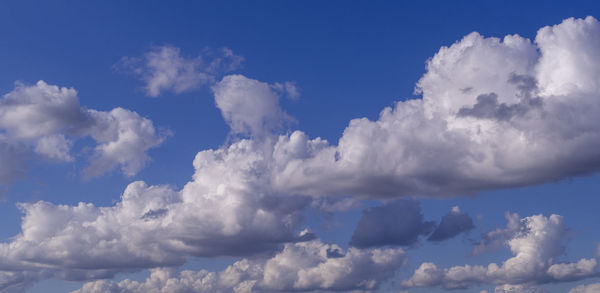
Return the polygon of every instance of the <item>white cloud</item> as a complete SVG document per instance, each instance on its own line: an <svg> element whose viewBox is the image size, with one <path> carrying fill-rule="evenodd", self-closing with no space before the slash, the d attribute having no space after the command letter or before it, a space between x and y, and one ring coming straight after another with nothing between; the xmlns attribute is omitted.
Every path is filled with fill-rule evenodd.
<svg viewBox="0 0 600 293"><path fill-rule="evenodd" d="M486 190L544 183L600 170L600 118L597 114L600 110L600 86L596 85L600 75L597 55L600 50L600 23L589 16L585 19L569 19L554 27L541 29L534 43L517 35L512 35L502 38L485 38L477 33L470 34L449 47L443 47L427 64L427 73L419 80L417 88L424 98L400 102L383 110L376 121L361 118L350 121L337 145L324 145L320 152L280 167L274 176L274 185L281 190L311 195L338 194L352 194L367 197L381 197L414 195L442 197L475 193ZM278 147L284 147L286 141L281 141ZM312 140L307 139L303 143L310 144Z"/></svg>
<svg viewBox="0 0 600 293"><path fill-rule="evenodd" d="M153 47L140 58L124 57L116 67L131 71L136 75L145 83L145 88L146 94L152 97L156 97L167 91L171 91L175 93L180 93L189 91L199 87L212 84L220 74L237 69L243 61L243 58L234 54L230 49L224 48L216 52L206 50L201 54L193 58L187 58L181 55L180 49L169 45Z"/></svg>
<svg viewBox="0 0 600 293"><path fill-rule="evenodd" d="M9 273L24 272L38 272L44 276L72 280L85 280L110 277L117 273L151 267L181 265L188 257L199 256L231 255L235 256L252 255L279 250L285 243L310 240L312 234L297 235L302 211L311 202L306 198L273 193L268 184L269 177L261 171L268 163L263 152L263 146L251 140L241 140L226 148L199 152L194 161L195 173L192 181L188 182L181 191L176 191L167 186L149 186L142 182L131 183L124 192L120 201L113 206L100 207L87 203L80 203L74 206L52 204L47 202L26 203L19 205L24 214L21 226L22 232L12 238L9 242L0 244L0 271Z"/></svg>
<svg viewBox="0 0 600 293"><path fill-rule="evenodd" d="M80 106L77 92L72 88L59 87L40 81L30 86L18 83L14 90L4 95L0 100L0 138L1 152L0 183L6 184L23 172L25 168L22 158L31 152L46 158L59 161L74 161L71 150L74 140L90 135L97 143L96 149L85 172L89 176L98 176L120 166L124 174L131 176L138 172L149 159L146 153L148 149L159 145L166 138L166 133L157 131L151 121L129 110L117 108L107 112L93 110Z"/></svg>
<svg viewBox="0 0 600 293"><path fill-rule="evenodd" d="M98 144L95 148L90 164L83 172L88 176L97 176L113 169L118 165L126 176L134 176L149 160L147 153L148 150L161 144L169 133L164 131L157 131L150 120L139 116L138 114L129 110L121 108L116 108L108 112L103 112L91 110L88 112L93 121L93 125L89 126L88 133Z"/></svg>
<svg viewBox="0 0 600 293"><path fill-rule="evenodd" d="M401 282L403 287L429 287L440 286L447 289L466 288L474 285L487 284L507 284L502 288L512 288L516 285L577 280L598 275L596 271L597 263L596 259L582 259L575 263L559 263L558 259L564 251L563 242L567 235L567 229L564 227L562 217L557 215L546 217L539 215L524 218L519 221L520 228L508 238L506 243L514 256L506 260L500 265L492 263L487 266L472 265L457 266L442 270L432 263L423 263L414 273L412 277ZM509 220L509 226L506 230L513 230ZM499 292L513 292L506 289Z"/></svg>
<svg viewBox="0 0 600 293"><path fill-rule="evenodd" d="M105 281L104 280L86 283L81 289L74 292L83 293L106 292L215 292L286 292L339 291L362 290L369 292L378 288L379 284L393 275L393 272L405 263L405 253L400 249L381 249L362 250L351 248L345 252L335 244L324 244L317 240L293 244L286 244L283 250L268 260L252 260L244 259L235 263L219 273L204 271L185 271L178 273L172 269L154 269L148 279L144 282L125 280L119 282ZM331 256L331 251L337 251L337 255Z"/></svg>
<svg viewBox="0 0 600 293"><path fill-rule="evenodd" d="M216 106L220 109L223 117L230 127L233 133L251 135L260 139L264 139L266 135L280 129L285 121L291 118L283 112L279 106L280 91L278 86L272 85L248 78L242 75L229 75L224 77L221 81L212 87L214 94Z"/></svg>
<svg viewBox="0 0 600 293"><path fill-rule="evenodd" d="M504 284L506 285L498 286L494 289L494 293L542 293L543 291L539 288L535 286L527 285L516 285Z"/></svg>

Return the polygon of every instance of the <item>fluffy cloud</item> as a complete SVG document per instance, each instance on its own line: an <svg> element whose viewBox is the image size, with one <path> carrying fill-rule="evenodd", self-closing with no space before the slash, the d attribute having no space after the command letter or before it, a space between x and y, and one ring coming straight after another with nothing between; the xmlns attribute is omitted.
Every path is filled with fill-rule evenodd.
<svg viewBox="0 0 600 293"><path fill-rule="evenodd" d="M476 193L485 190L538 184L596 171L600 168L600 129L599 125L600 95L598 54L600 46L600 23L592 17L584 19L568 19L557 25L540 29L534 42L516 35L510 35L503 38L486 38L477 33L471 33L449 47L443 47L427 64L427 72L418 82L417 89L423 98L396 103L393 107L384 109L375 122L364 118L351 120L337 145L325 145L317 154L280 166L274 177L276 186L282 190L311 195L336 194L352 194L370 198L415 195L439 197ZM316 144L313 140L307 139L296 144ZM279 143L284 147L287 141L283 140Z"/></svg>
<svg viewBox="0 0 600 293"><path fill-rule="evenodd" d="M524 227L522 223L521 219L517 213L512 214L508 212L504 214L507 221L506 229L497 229L489 232L483 235L482 240L477 244L473 250L473 254L476 255L484 252L490 249L497 248L505 245L506 242L512 238L518 233L524 232Z"/></svg>
<svg viewBox="0 0 600 293"><path fill-rule="evenodd" d="M272 85L248 78L242 75L229 75L224 77L221 81L212 87L216 105L221 111L223 117L230 127L233 133L251 135L259 139L263 139L267 134L271 134L275 131L281 129L282 124L287 120L291 119L288 115L283 112L279 106L280 94L288 92L290 96L297 95L297 90L291 85L285 86L278 84Z"/></svg>
<svg viewBox="0 0 600 293"><path fill-rule="evenodd" d="M126 175L131 176L138 172L149 159L146 153L148 149L159 145L166 138L166 133L157 131L151 121L129 110L117 108L107 112L89 109L80 106L76 91L72 88L59 87L40 81L34 85L28 86L17 82L15 89L0 99L0 158L1 162L0 183L8 183L25 170L23 158L32 153L56 161L73 161L74 157L70 153L74 140L88 135L97 143L89 165L84 173L89 176L97 176L119 166Z"/></svg>
<svg viewBox="0 0 600 293"><path fill-rule="evenodd" d="M0 244L0 271L5 273L30 272L41 278L52 277L70 280L85 280L110 277L119 272L133 271L150 267L181 265L190 256L203 257L221 255L243 256L276 251L285 243L311 240L313 236L309 233L298 236L297 232L301 221L300 213L310 202L308 198L273 193L268 187L269 177L260 172L267 163L262 145L250 140L241 140L226 148L199 152L194 161L195 173L192 180L178 192L167 186L149 186L143 182L134 182L127 187L118 203L109 207L98 207L89 203L80 203L74 206L56 205L47 202L25 203L19 205L24 214L21 226L22 232L12 238L10 242Z"/></svg>
<svg viewBox="0 0 600 293"><path fill-rule="evenodd" d="M278 292L337 291L362 290L369 292L378 288L379 284L393 275L393 272L405 263L405 253L400 249L377 249L363 250L352 248L345 251L333 244L324 244L317 240L286 245L283 250L268 260L252 260L244 259L235 263L219 273L204 271L185 271L178 273L172 269L154 269L148 279L144 282L125 280L118 282L100 280L86 284L76 293L112 292L119 293L150 292ZM336 256L331 256L331 251L337 251Z"/></svg>
<svg viewBox="0 0 600 293"><path fill-rule="evenodd" d="M171 91L175 93L180 93L192 90L196 88L214 83L218 75L237 69L243 61L243 58L234 54L229 48L224 48L215 53L207 49L201 54L193 58L188 58L181 56L180 49L168 45L153 48L147 52L140 58L125 57L117 64L117 68L132 72L145 83L144 87L146 94L152 97L156 97L167 91Z"/></svg>
<svg viewBox="0 0 600 293"><path fill-rule="evenodd" d="M484 266L473 266L469 265L452 267L447 269L441 269L432 263L424 263L416 270L411 278L402 282L403 287L429 287L440 286L447 289L467 288L474 285L485 284L507 284L503 288L513 288L513 285L566 281L571 281L598 275L596 271L597 263L596 259L583 259L574 263L558 263L558 259L564 251L562 244L567 234L567 229L564 227L562 217L557 215L546 217L539 215L524 218L519 221L520 229L507 240L507 244L514 256L504 261L500 266L494 263ZM499 292L513 292L507 289ZM507 230L514 229L510 226Z"/></svg>

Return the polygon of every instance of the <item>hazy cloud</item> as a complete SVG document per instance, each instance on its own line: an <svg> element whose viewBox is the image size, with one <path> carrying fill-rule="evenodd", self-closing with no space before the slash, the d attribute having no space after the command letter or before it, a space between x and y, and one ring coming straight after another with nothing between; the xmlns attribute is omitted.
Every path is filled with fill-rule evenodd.
<svg viewBox="0 0 600 293"><path fill-rule="evenodd" d="M368 208L364 210L361 218L352 236L350 243L351 246L363 248L368 247L391 245L411 245L415 243L421 235L427 235L433 230L435 226L434 222L426 222L423 217L419 202L412 200L400 200L383 206Z"/></svg>
<svg viewBox="0 0 600 293"><path fill-rule="evenodd" d="M570 290L568 293L596 293L600 292L600 283L594 283L596 284L580 285Z"/></svg>
<svg viewBox="0 0 600 293"><path fill-rule="evenodd" d="M116 66L117 69L131 72L141 79L145 84L144 88L147 95L152 97L156 97L167 91L178 93L186 92L200 87L209 85L214 83L220 75L238 69L243 61L243 57L234 54L230 49L226 48L216 51L206 50L195 57L189 57L182 56L179 48L168 45L154 47L150 50L144 53L142 57L124 57Z"/></svg>
<svg viewBox="0 0 600 293"><path fill-rule="evenodd" d="M467 232L475 228L471 217L466 213L461 212L458 206L455 206L447 215L443 216L439 224L433 232L428 238L429 241L433 241L437 242L445 240L450 239L462 233Z"/></svg>

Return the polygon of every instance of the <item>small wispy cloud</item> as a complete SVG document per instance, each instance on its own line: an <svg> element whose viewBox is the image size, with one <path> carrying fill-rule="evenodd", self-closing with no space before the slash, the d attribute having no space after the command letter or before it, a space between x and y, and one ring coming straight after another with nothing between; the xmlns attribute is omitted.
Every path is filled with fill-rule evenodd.
<svg viewBox="0 0 600 293"><path fill-rule="evenodd" d="M116 70L131 73L138 78L144 83L143 87L146 94L151 97L157 97L164 93L169 91L177 94L197 89L201 87L213 84L224 74L235 70L239 68L243 62L244 58L238 55L234 54L232 50L225 48L214 50L206 49L198 55L194 57L186 57L181 54L181 49L168 45L152 47L140 57L124 57L114 66Z"/></svg>

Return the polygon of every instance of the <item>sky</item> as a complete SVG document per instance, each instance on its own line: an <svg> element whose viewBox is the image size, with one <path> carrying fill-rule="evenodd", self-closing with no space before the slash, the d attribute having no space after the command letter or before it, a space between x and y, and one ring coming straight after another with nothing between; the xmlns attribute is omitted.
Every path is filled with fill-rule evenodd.
<svg viewBox="0 0 600 293"><path fill-rule="evenodd" d="M600 173L600 5L592 1L301 1L53 1L23 1L0 3L0 269L0 292L333 292L600 293L600 222L598 217Z"/></svg>

